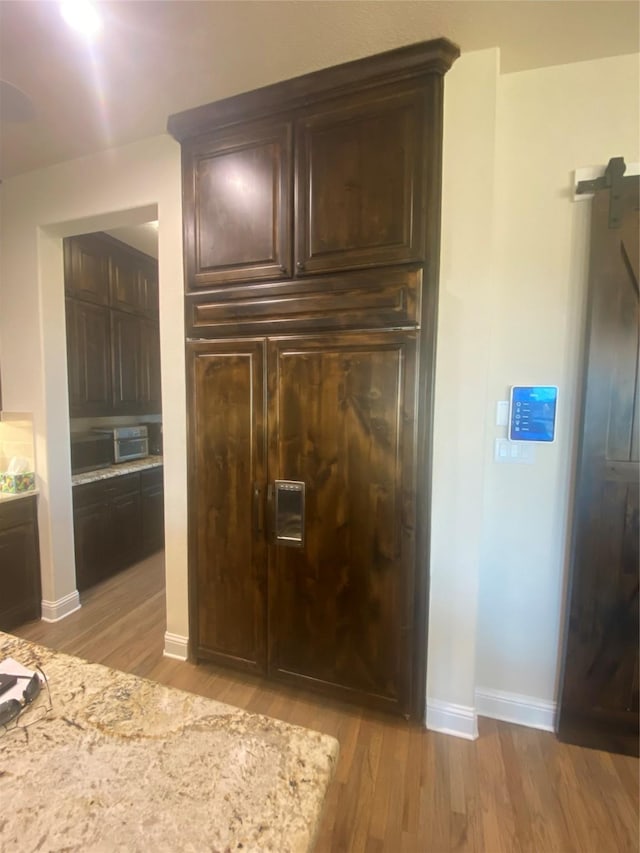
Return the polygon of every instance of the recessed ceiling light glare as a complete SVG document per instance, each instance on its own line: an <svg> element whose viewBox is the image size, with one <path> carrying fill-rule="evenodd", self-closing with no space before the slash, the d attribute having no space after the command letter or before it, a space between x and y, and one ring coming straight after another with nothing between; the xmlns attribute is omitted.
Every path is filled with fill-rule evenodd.
<svg viewBox="0 0 640 853"><path fill-rule="evenodd" d="M61 13L66 22L74 29L86 36L92 36L96 34L101 27L101 20L94 6L87 0L66 0L60 5Z"/></svg>

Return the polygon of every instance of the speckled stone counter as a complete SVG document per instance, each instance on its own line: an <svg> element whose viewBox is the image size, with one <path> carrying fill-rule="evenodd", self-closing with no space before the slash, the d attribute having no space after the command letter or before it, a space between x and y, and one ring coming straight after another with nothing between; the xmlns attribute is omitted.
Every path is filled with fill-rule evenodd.
<svg viewBox="0 0 640 853"><path fill-rule="evenodd" d="M163 465L163 456L149 456L144 458L127 462L115 464L107 467L72 475L72 486L82 485L108 479L119 476L161 466Z"/></svg>
<svg viewBox="0 0 640 853"><path fill-rule="evenodd" d="M181 851L272 851L282 853L312 850L325 794L337 760L338 744L334 738L164 686L40 647L0 632L0 661L9 656L30 668L40 663L49 680L53 710L25 732L15 731L0 735L0 847L5 850L34 851ZM47 701L44 687L33 713Z"/></svg>
<svg viewBox="0 0 640 853"><path fill-rule="evenodd" d="M0 493L0 504L14 501L22 499L35 496L39 494L39 489L32 489L24 492L14 493Z"/></svg>

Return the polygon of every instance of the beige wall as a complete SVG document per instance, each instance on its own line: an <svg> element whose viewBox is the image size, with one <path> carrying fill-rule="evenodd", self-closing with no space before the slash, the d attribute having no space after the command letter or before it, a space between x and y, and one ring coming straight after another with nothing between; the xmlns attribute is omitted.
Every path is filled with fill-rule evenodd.
<svg viewBox="0 0 640 853"><path fill-rule="evenodd" d="M495 50L463 56L446 79L442 277L437 361L428 691L430 704L460 710L463 733L473 734L476 686L547 699L553 698L560 630L582 304L586 273L587 207L570 200L571 169L622 154L638 160L637 57L624 57L500 77ZM181 637L187 634L185 391L184 370L179 147L166 135L8 180L2 188L0 343L5 408L33 413L38 477L44 598L55 602L74 591L61 236L131 224L159 216L160 317L165 450L168 631ZM539 448L534 466L497 466L492 459L495 403L513 382L557 382L561 389L558 444Z"/></svg>
<svg viewBox="0 0 640 853"><path fill-rule="evenodd" d="M477 646L477 685L551 701L555 698L562 619L580 378L588 256L589 202L573 202L573 169L607 162L613 156L623 155L628 163L640 161L640 68L638 54L506 75L500 78L498 105L495 200L495 270L490 321L491 349L487 379L489 402L486 459ZM505 433L494 426L494 401L504 398L510 384L556 384L560 387L556 444L537 447L534 465L498 465L492 462L492 439Z"/></svg>
<svg viewBox="0 0 640 853"><path fill-rule="evenodd" d="M0 357L3 379L3 404L6 410L33 412L36 449L43 588L43 600L54 603L74 593L75 587L72 519L62 255L62 236L159 220L160 315L162 384L164 408L165 488L168 624L174 633L186 636L188 624L186 566L186 481L180 165L179 146L166 135L18 177L3 183L2 204L0 319Z"/></svg>

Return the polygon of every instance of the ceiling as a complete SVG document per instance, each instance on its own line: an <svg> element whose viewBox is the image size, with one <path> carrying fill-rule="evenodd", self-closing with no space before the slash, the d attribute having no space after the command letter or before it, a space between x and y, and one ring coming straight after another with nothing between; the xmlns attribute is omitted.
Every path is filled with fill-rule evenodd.
<svg viewBox="0 0 640 853"><path fill-rule="evenodd" d="M91 46L65 25L53 0L0 0L0 78L18 87L30 99L21 121L7 120L20 111L6 93L0 105L0 174L3 178L164 132L168 114L304 73L399 46L444 35L459 44L463 52L499 46L503 73L640 51L640 4L632 0L505 0L491 3L484 0L395 1L237 0L233 2L208 2L204 0L121 0L96 3L104 19L103 31Z"/></svg>

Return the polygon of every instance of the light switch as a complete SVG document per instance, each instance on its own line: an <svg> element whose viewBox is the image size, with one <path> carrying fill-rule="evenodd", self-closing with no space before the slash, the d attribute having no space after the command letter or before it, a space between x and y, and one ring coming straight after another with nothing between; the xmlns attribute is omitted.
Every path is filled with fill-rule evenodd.
<svg viewBox="0 0 640 853"><path fill-rule="evenodd" d="M508 399L503 401L498 401L496 405L496 426L508 426L509 420L509 403Z"/></svg>
<svg viewBox="0 0 640 853"><path fill-rule="evenodd" d="M524 464L534 464L535 460L535 446L524 442L514 442L507 439L499 438L495 440L494 455L494 461L501 463Z"/></svg>

